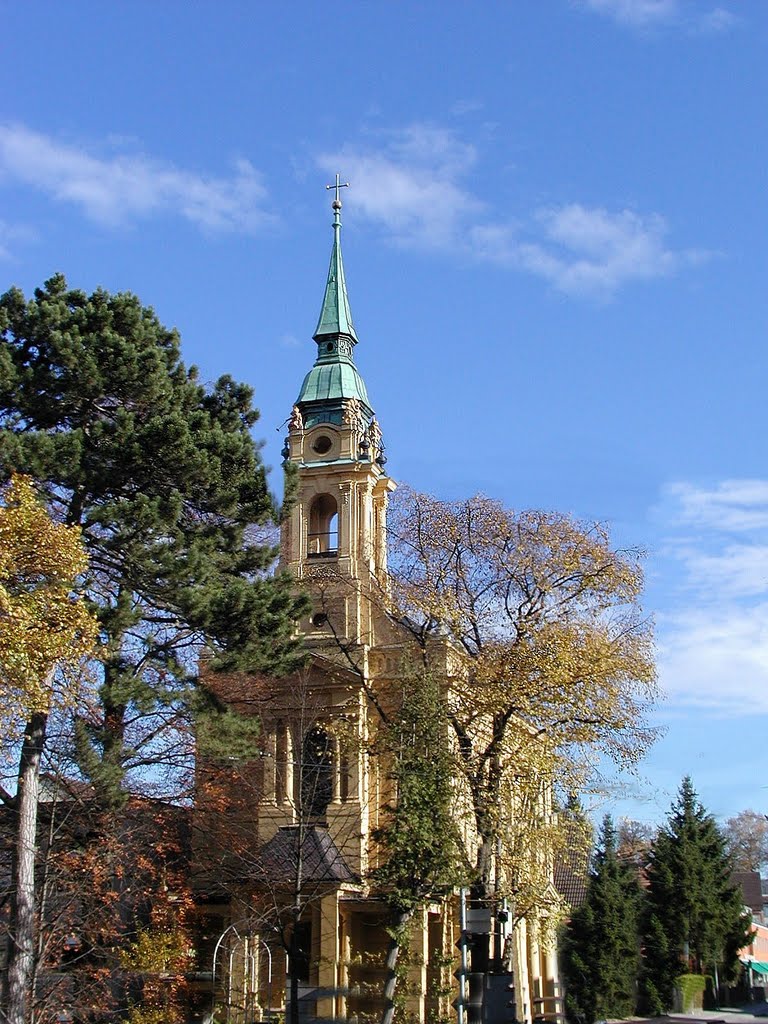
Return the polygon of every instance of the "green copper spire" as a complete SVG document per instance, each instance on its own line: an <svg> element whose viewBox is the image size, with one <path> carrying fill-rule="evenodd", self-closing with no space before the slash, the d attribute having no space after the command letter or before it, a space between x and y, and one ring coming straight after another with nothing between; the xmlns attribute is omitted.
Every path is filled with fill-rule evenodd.
<svg viewBox="0 0 768 1024"><path fill-rule="evenodd" d="M316 341L328 335L347 335L352 339L354 344L358 342L352 319L346 287L343 265L340 238L340 230L341 226L340 213L342 205L339 196L339 188L348 187L348 183L340 183L337 173L335 185L326 187L336 189L336 195L332 205L334 216L333 226L334 238L324 298L316 330L313 336Z"/></svg>
<svg viewBox="0 0 768 1024"><path fill-rule="evenodd" d="M342 424L344 406L351 398L361 402L363 414L368 418L373 416L364 381L354 364L353 349L358 340L352 320L344 274L340 242L341 212L340 189L349 183L341 183L337 173L335 185L325 186L335 189L333 230L334 236L330 263L321 313L314 337L318 348L315 364L305 378L296 403L303 415L306 429L319 422Z"/></svg>

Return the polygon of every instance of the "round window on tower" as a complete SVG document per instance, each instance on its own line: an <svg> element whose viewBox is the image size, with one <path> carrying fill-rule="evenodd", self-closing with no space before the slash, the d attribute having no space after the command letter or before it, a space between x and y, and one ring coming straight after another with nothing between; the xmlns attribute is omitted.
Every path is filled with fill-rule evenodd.
<svg viewBox="0 0 768 1024"><path fill-rule="evenodd" d="M323 455L329 452L332 446L332 439L326 435L319 435L312 444L312 448L314 452L320 455Z"/></svg>

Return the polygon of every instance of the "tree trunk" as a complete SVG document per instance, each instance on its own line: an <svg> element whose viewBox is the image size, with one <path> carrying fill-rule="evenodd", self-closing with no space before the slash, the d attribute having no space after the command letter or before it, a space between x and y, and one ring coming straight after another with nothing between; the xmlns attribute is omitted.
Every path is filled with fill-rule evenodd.
<svg viewBox="0 0 768 1024"><path fill-rule="evenodd" d="M396 967L402 943L402 931L410 920L413 914L413 910L401 912L396 917L391 928L391 936L385 962L386 976L383 992L385 1003L382 1013L381 1024L392 1024L395 1010L395 1004L394 1000L398 978Z"/></svg>
<svg viewBox="0 0 768 1024"><path fill-rule="evenodd" d="M35 950L35 863L40 764L47 724L47 713L37 713L32 715L26 726L19 767L17 801L17 834L13 869L10 932L10 944L7 981L7 1024L24 1024L28 1017L29 991L33 973Z"/></svg>

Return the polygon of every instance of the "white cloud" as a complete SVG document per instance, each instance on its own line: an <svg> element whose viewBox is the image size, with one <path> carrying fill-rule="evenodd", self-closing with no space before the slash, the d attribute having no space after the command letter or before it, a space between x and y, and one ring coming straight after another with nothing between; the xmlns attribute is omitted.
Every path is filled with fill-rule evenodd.
<svg viewBox="0 0 768 1024"><path fill-rule="evenodd" d="M667 487L662 511L667 537L659 572L675 581L673 604L658 617L660 681L672 700L682 705L695 705L722 714L742 714L748 711L768 712L768 479L728 479L708 488L684 481Z"/></svg>
<svg viewBox="0 0 768 1024"><path fill-rule="evenodd" d="M202 175L136 152L101 156L72 145L68 145L18 124L0 125L0 178L33 187L55 200L78 205L90 219L103 224L114 225L163 213L175 214L204 229L252 233L272 218L262 208L266 192L259 175L247 160L238 160L230 177Z"/></svg>
<svg viewBox="0 0 768 1024"><path fill-rule="evenodd" d="M722 6L703 11L701 0L576 0L583 9L610 17L619 24L638 29L643 29L665 25L677 25L688 30L715 33L725 31L736 25L740 19L734 14Z"/></svg>
<svg viewBox="0 0 768 1024"><path fill-rule="evenodd" d="M597 13L608 15L619 22L634 26L645 26L671 20L677 16L679 12L678 0L583 0L584 7Z"/></svg>
<svg viewBox="0 0 768 1024"><path fill-rule="evenodd" d="M334 173L341 166L354 187L344 199L370 219L381 223L398 243L441 247L455 243L465 216L481 212L484 205L459 184L460 179L469 172L477 158L475 147L459 141L450 131L428 125L412 125L388 138L383 148L375 150L350 145L334 153L322 154L317 162L329 173Z"/></svg>
<svg viewBox="0 0 768 1024"><path fill-rule="evenodd" d="M380 147L353 145L319 156L319 164L330 174L342 167L354 187L344 199L371 220L380 224L397 244L462 251L477 259L539 275L564 293L608 297L629 281L665 276L706 257L702 251L672 249L666 241L667 227L662 217L653 213L642 215L629 210L615 211L573 203L531 211L516 222L496 217L490 207L467 187L466 181L478 160L476 148L460 141L452 132L430 125L413 125L384 138Z"/></svg>
<svg viewBox="0 0 768 1024"><path fill-rule="evenodd" d="M684 265L700 261L706 254L693 250L672 250L666 243L667 228L663 218L655 214L643 216L628 210L613 212L603 208L590 208L577 203L537 211L535 217L542 230L539 240L522 240L510 231L478 229L475 236L487 257L501 263L515 264L550 281L559 290L572 294L589 294L607 297L627 282L669 275Z"/></svg>
<svg viewBox="0 0 768 1024"><path fill-rule="evenodd" d="M681 548L677 556L684 565L689 585L706 594L709 602L719 604L724 599L761 596L768 593L768 543L730 544L718 551L711 553L695 549Z"/></svg>
<svg viewBox="0 0 768 1024"><path fill-rule="evenodd" d="M723 481L713 488L705 488L684 482L672 484L667 489L667 493L678 506L678 516L682 522L719 531L735 532L768 528L768 480L756 479L732 479Z"/></svg>
<svg viewBox="0 0 768 1024"><path fill-rule="evenodd" d="M717 613L698 609L690 609L662 619L659 624L659 682L672 701L690 706L697 706L721 714L745 715L754 712L768 713L768 605L764 602L750 607L721 605Z"/></svg>

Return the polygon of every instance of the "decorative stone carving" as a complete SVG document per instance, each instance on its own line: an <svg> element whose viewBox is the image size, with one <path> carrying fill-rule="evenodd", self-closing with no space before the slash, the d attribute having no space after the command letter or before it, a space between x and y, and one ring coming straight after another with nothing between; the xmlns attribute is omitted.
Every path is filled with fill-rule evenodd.
<svg viewBox="0 0 768 1024"><path fill-rule="evenodd" d="M383 437L381 428L375 416L373 417L368 428L368 432L372 448L377 453L381 450Z"/></svg>
<svg viewBox="0 0 768 1024"><path fill-rule="evenodd" d="M288 425L290 431L301 431L304 427L302 415L298 405L293 405Z"/></svg>
<svg viewBox="0 0 768 1024"><path fill-rule="evenodd" d="M345 404L343 411L342 418L345 425L358 432L363 432L365 425L364 418L360 401L355 397L351 397Z"/></svg>

